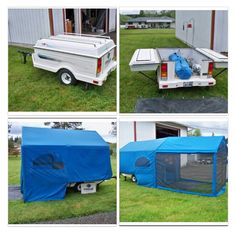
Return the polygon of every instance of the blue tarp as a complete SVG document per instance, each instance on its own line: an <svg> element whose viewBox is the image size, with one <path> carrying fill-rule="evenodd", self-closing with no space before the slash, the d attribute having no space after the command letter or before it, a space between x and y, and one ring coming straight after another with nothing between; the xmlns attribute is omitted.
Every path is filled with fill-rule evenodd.
<svg viewBox="0 0 236 231"><path fill-rule="evenodd" d="M169 60L174 61L175 63L175 71L177 76L181 79L189 79L191 77L192 73L192 71L187 61L181 56L176 53L174 53L169 56Z"/></svg>
<svg viewBox="0 0 236 231"><path fill-rule="evenodd" d="M166 182L174 179L177 181L172 183L176 188L171 191L178 191L177 183L183 187L181 175L181 171L185 172L185 176L187 171L192 178L190 163L193 165L192 169L203 169L206 175L199 177L204 179L203 182L197 182L206 184L206 179L212 177L212 181L213 187L209 186L212 191L204 194L216 196L225 185L225 170L227 154L227 145L223 136L199 137L191 136L193 137L170 137L159 139L145 141L131 142L120 149L120 173L131 174L136 176L138 185L140 185L157 188L164 188L160 186L165 184L165 189L171 189ZM186 157L185 163L181 163L183 154L185 155L189 155L189 158ZM182 164L186 168L182 171L181 169ZM216 174L219 179L219 184L217 183ZM192 187L193 192L197 189ZM216 185L218 185L218 192L216 189ZM203 189L206 190L205 184ZM196 155L195 159L192 155ZM196 190L200 191L200 187ZM197 192L196 194L202 194L198 192Z"/></svg>
<svg viewBox="0 0 236 231"><path fill-rule="evenodd" d="M21 177L21 189L23 196L25 202L34 201L59 200L65 198L66 188L68 183L83 182L90 182L110 179L112 175L109 146L97 132L93 131L40 128L23 127L22 132L22 154Z"/></svg>

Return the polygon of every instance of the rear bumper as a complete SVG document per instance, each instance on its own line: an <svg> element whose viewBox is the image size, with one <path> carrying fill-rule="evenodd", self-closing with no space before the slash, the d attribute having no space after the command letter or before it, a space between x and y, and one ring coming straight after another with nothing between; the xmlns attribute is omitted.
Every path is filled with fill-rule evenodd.
<svg viewBox="0 0 236 231"><path fill-rule="evenodd" d="M213 86L216 84L216 80L215 79L211 77L212 78L207 78L191 77L190 79L186 80L175 79L173 80L166 80L168 81L158 79L159 85L159 89L170 89L184 87L200 87Z"/></svg>
<svg viewBox="0 0 236 231"><path fill-rule="evenodd" d="M116 61L112 61L102 74L99 75L99 77L93 78L91 83L95 85L102 86L105 81L106 81L108 76L109 76L111 72L115 70L117 65Z"/></svg>

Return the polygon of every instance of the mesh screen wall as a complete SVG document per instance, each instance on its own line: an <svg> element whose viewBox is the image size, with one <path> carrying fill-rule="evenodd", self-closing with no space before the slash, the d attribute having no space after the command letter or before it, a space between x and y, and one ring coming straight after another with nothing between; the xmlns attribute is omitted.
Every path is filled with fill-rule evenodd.
<svg viewBox="0 0 236 231"><path fill-rule="evenodd" d="M212 193L213 169L213 154L187 154L157 153L156 158L156 170L157 186L178 190L210 194Z"/></svg>

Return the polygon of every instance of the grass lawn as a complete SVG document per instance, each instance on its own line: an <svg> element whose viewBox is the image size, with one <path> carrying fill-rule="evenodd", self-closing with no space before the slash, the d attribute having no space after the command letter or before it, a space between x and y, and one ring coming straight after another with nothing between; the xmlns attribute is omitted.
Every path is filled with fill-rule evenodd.
<svg viewBox="0 0 236 231"><path fill-rule="evenodd" d="M64 200L43 202L38 202L22 203L24 202L19 200L15 201L9 201L9 224L15 224L32 223L40 221L63 219L68 218L77 217L94 214L100 212L107 212L116 210L116 179L111 179L101 184L97 193L93 194L82 195L79 193L73 192L69 192L66 196ZM10 157L8 167L9 175L8 177L10 185L18 185L20 180L20 157ZM116 157L112 156L111 160L112 164L113 175L116 175Z"/></svg>
<svg viewBox="0 0 236 231"><path fill-rule="evenodd" d="M120 112L133 112L136 102L140 98L164 97L169 98L200 98L204 96L206 97L219 96L223 97L227 99L227 87L228 83L227 78L227 72L224 72L221 76L216 77L217 83L215 86L207 88L202 87L188 88L169 89L160 91L159 93L157 84L154 84L151 80L147 79L141 75L137 72L131 72L129 67L129 63L132 56L135 50L141 48L151 48L178 47L187 47L187 45L182 42L175 37L175 31L171 29L144 29L139 29L131 30L121 29L120 32ZM156 77L155 72L148 72L148 75L155 79ZM215 70L216 74L219 70Z"/></svg>
<svg viewBox="0 0 236 231"><path fill-rule="evenodd" d="M57 74L39 69L33 67L31 57L27 57L27 64L22 64L22 56L16 51L20 49L32 51L31 49L21 48L13 46L9 46L9 76L8 74L9 82L9 111L116 111L116 71L112 72L102 87L96 86L90 86L89 90L84 90L84 83L80 82L75 86L66 86L60 83Z"/></svg>
<svg viewBox="0 0 236 231"><path fill-rule="evenodd" d="M144 187L131 182L129 178L126 182L123 177L120 180L120 221L123 222L227 222L228 217L227 206L228 201L227 196L227 192L218 197L208 197L178 193L163 190Z"/></svg>

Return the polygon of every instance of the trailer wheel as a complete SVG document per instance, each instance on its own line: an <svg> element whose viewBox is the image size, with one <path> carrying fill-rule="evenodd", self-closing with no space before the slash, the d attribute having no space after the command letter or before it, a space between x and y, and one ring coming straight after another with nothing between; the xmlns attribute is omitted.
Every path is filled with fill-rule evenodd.
<svg viewBox="0 0 236 231"><path fill-rule="evenodd" d="M59 78L61 82L62 83L66 85L76 85L77 83L77 81L72 73L73 72L68 71L70 70L65 69L61 69L58 74Z"/></svg>
<svg viewBox="0 0 236 231"><path fill-rule="evenodd" d="M77 192L81 192L81 184L80 183L76 183L74 187L74 190Z"/></svg>
<svg viewBox="0 0 236 231"><path fill-rule="evenodd" d="M135 176L136 175L132 175L131 177L131 181L134 182L138 181L137 180Z"/></svg>

